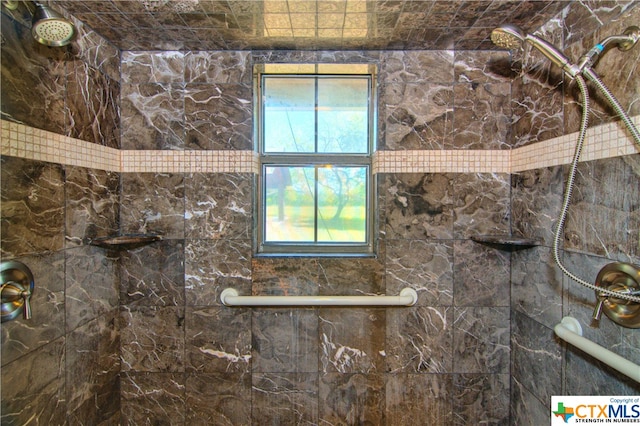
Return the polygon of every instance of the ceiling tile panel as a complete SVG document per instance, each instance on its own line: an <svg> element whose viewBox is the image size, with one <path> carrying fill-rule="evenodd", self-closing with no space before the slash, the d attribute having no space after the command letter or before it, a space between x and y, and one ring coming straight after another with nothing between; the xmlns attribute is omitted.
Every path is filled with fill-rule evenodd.
<svg viewBox="0 0 640 426"><path fill-rule="evenodd" d="M533 32L570 3L564 0L102 0L54 0L50 5L70 13L122 50L201 50L216 49L249 50L269 49L278 50L377 50L394 49L419 50L462 49L495 49L489 38L491 30L500 24L509 22L521 26L525 31Z"/></svg>

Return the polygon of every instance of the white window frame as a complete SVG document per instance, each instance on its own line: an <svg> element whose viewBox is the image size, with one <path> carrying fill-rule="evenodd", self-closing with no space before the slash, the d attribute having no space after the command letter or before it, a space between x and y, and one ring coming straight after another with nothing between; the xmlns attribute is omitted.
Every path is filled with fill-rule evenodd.
<svg viewBox="0 0 640 426"><path fill-rule="evenodd" d="M258 153L259 170L256 181L254 228L255 256L334 256L338 257L359 256L374 256L376 223L375 206L376 201L375 178L373 171L373 156L377 131L376 99L377 79L376 66L372 64L256 64L254 68L254 134L255 148ZM324 78L343 78L347 76L367 77L369 82L368 144L366 153L359 154L289 153L264 153L262 81L267 76L306 76ZM365 167L367 171L366 200L366 236L364 242L313 243L301 242L265 242L266 202L266 186L264 175L268 166L294 166L323 167L332 166L352 166Z"/></svg>

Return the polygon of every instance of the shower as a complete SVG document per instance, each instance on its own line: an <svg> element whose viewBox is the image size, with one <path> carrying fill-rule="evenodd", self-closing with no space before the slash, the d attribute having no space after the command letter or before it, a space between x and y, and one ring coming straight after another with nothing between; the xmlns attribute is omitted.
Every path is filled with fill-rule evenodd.
<svg viewBox="0 0 640 426"><path fill-rule="evenodd" d="M579 71L576 67L571 64L568 58L548 42L533 35L524 33L520 28L512 25L504 25L493 30L491 34L491 39L493 43L500 47L511 49L519 48L525 41L530 43L535 47L554 64L561 68L573 78Z"/></svg>
<svg viewBox="0 0 640 426"><path fill-rule="evenodd" d="M555 231L553 246L554 260L564 274L576 282L596 292L597 303L593 316L597 321L603 311L615 322L626 327L640 328L640 268L635 266L618 262L607 265L598 276L594 285L574 275L562 263L559 253L559 247L572 194L577 167L584 142L588 125L589 105L589 95L584 77L592 82L608 101L631 135L635 143L640 147L640 133L616 98L604 84L592 68L602 52L610 45L616 45L621 52L631 49L640 38L640 28L633 26L627 28L622 35L611 36L597 44L581 57L577 64L572 63L566 56L550 43L534 35L524 33L521 29L513 25L504 25L493 30L491 34L491 40L496 46L512 50L520 47L525 43L529 43L576 82L582 95L582 115L579 135L566 186L561 212ZM602 279L603 271L608 268L616 270L608 277L615 276L613 280ZM628 320L630 316L634 317L633 322Z"/></svg>
<svg viewBox="0 0 640 426"><path fill-rule="evenodd" d="M61 15L46 6L39 3L35 2L35 12L33 13L32 28L32 34L35 40L44 45L51 46L64 46L70 43L75 34L75 28L73 24Z"/></svg>

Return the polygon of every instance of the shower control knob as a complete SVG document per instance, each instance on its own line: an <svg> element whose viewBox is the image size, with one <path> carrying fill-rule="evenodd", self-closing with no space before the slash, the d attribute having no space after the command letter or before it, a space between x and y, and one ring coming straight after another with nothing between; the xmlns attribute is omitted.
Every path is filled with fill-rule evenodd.
<svg viewBox="0 0 640 426"><path fill-rule="evenodd" d="M598 301L595 307L592 315L592 319L595 321L600 321L601 315L602 315L603 305L606 298L602 297L597 299L599 300Z"/></svg>
<svg viewBox="0 0 640 426"><path fill-rule="evenodd" d="M25 320L31 319L32 314L31 307L31 297L34 291L34 281L32 273L27 266L20 262L11 260L0 263L0 289L1 323L15 319L21 314Z"/></svg>
<svg viewBox="0 0 640 426"><path fill-rule="evenodd" d="M23 318L26 320L31 319L31 306L30 301L31 293L29 289L25 289L21 284L11 281L2 285L0 292L0 296L3 304L10 304L18 307L22 307L23 313Z"/></svg>

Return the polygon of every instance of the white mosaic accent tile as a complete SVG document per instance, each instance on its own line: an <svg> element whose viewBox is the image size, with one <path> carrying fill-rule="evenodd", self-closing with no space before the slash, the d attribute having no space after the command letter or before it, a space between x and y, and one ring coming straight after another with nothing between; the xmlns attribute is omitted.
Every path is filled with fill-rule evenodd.
<svg viewBox="0 0 640 426"><path fill-rule="evenodd" d="M146 150L118 150L0 119L1 127L0 153L4 155L62 164L119 172L153 172L181 173L202 172L209 173L226 172L259 173L259 156L253 151L196 151ZM373 173L510 173L545 167L569 164L574 156L578 132L512 150L431 150L377 151L373 157ZM633 154L640 152L628 131L621 123L616 122L588 128L580 161L587 161ZM640 115L632 118L636 127L640 127Z"/></svg>

